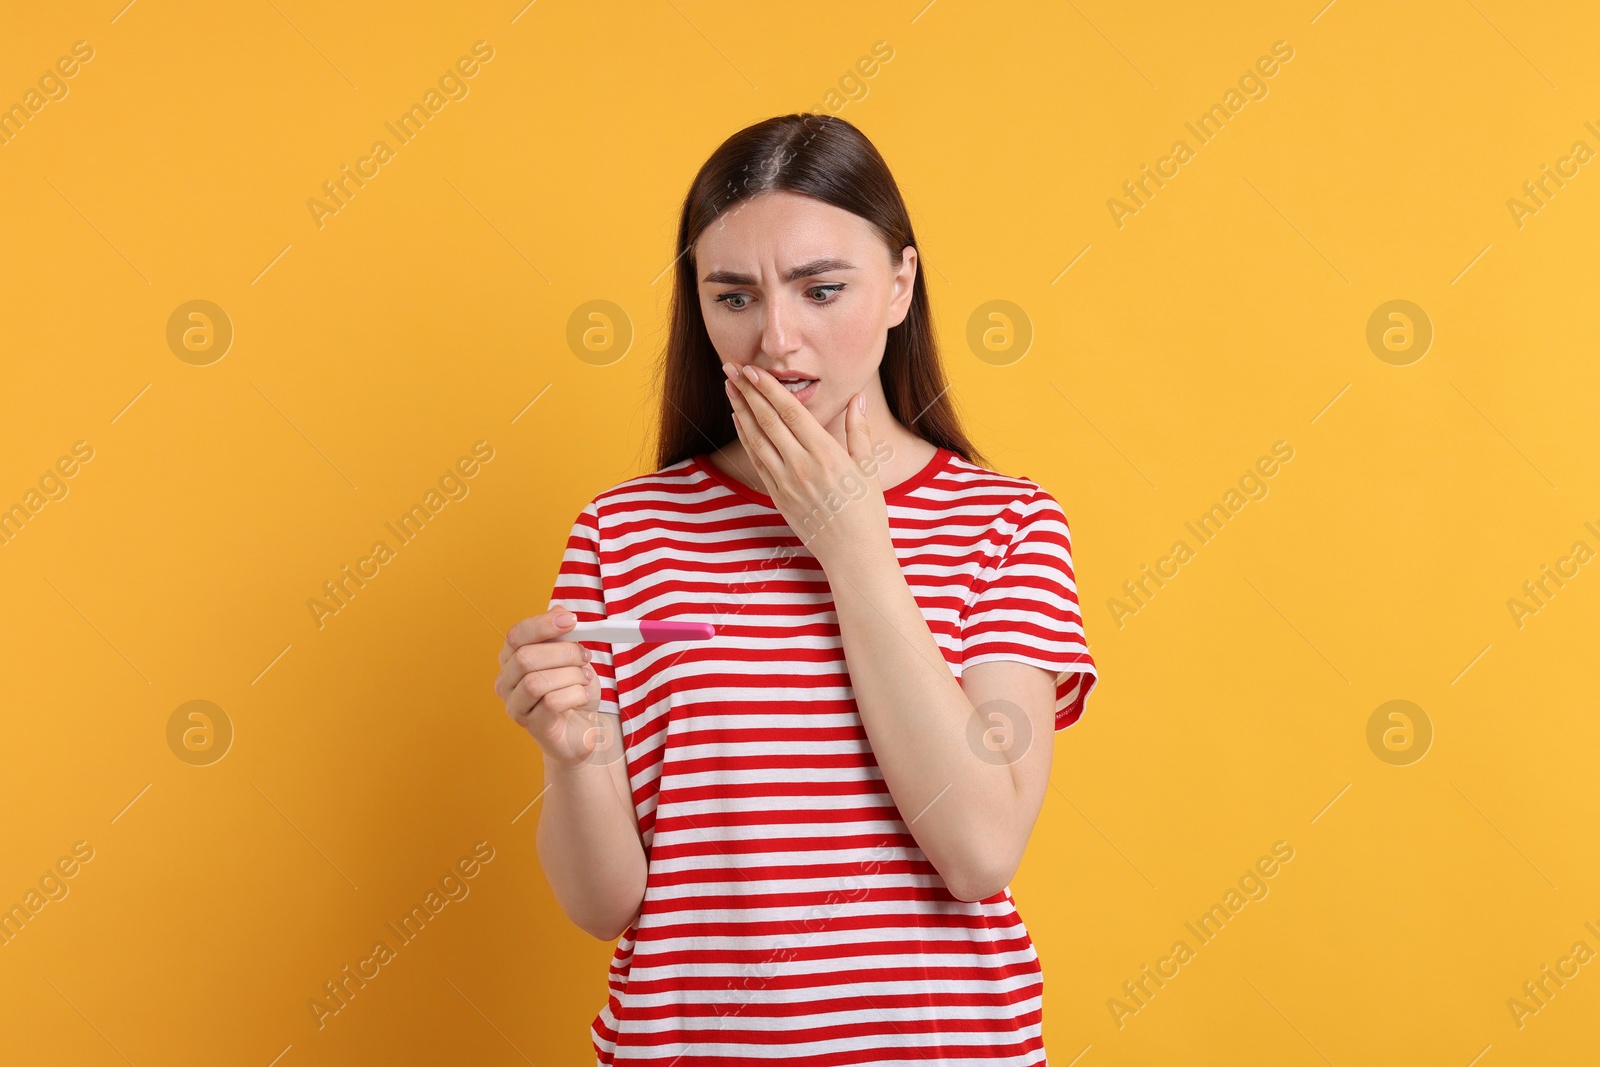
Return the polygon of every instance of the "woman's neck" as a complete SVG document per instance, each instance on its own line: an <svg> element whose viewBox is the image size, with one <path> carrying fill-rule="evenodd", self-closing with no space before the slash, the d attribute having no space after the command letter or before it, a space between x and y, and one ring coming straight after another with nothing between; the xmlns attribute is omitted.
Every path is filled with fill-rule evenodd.
<svg viewBox="0 0 1600 1067"><path fill-rule="evenodd" d="M907 430L897 422L891 422L891 431L875 434L873 457L876 461L876 473L881 490L887 491L922 470L936 453L938 447ZM758 492L767 493L766 487L738 437L713 453L710 458L720 470ZM879 459L884 451L883 445L888 445L888 459Z"/></svg>

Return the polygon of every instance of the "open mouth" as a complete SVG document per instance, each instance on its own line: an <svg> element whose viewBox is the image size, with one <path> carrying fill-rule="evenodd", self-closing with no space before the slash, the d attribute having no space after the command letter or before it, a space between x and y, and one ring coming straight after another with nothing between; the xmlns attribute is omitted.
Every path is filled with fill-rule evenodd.
<svg viewBox="0 0 1600 1067"><path fill-rule="evenodd" d="M780 378L779 380L790 393L803 401L809 399L814 393L819 379L809 378Z"/></svg>

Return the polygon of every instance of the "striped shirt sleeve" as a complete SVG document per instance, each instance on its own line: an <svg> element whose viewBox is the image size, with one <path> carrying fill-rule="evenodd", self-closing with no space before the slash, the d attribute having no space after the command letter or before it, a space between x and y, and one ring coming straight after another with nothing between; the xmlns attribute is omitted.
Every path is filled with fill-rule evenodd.
<svg viewBox="0 0 1600 1067"><path fill-rule="evenodd" d="M1056 677L1055 729L1062 730L1077 721L1096 682L1098 673L1086 643L1071 556L1070 534L1062 507L1048 492L1039 487L1021 503L1016 527L999 558L988 563L974 582L972 598L965 611L961 631L963 669L979 663L1003 660L1024 662L1051 671Z"/></svg>
<svg viewBox="0 0 1600 1067"><path fill-rule="evenodd" d="M599 504L592 500L576 518L569 533L547 610L560 602L581 621L592 621L605 618L607 614L602 586L599 551ZM620 715L612 657L612 647L609 641L582 641L591 654L590 666L601 682L601 713Z"/></svg>

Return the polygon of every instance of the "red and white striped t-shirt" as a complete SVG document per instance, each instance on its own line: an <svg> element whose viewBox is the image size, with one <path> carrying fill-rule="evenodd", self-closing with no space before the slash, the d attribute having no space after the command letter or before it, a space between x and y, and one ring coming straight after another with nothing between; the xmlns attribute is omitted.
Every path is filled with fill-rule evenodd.
<svg viewBox="0 0 1600 1067"><path fill-rule="evenodd" d="M717 633L711 641L616 645L587 641L607 713L619 715L624 757L649 867L642 912L615 946L607 1000L591 1024L597 1063L690 1067L756 1061L819 1065L918 1063L1042 1065L1042 968L1008 888L979 903L957 900L916 843L888 791L858 715L826 575L767 496L726 475L702 454L621 483L591 500L573 525L552 596L582 620L616 616L711 622ZM1030 479L995 473L941 447L927 467L884 493L895 551L908 584L955 678L976 662L1016 659L1056 673L1056 730L1076 722L1098 677L1082 629L1065 517L1057 501Z"/></svg>

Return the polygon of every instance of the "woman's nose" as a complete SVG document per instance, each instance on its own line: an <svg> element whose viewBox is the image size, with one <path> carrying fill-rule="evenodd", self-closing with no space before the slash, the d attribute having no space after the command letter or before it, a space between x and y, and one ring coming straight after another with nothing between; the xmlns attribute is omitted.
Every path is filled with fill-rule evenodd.
<svg viewBox="0 0 1600 1067"><path fill-rule="evenodd" d="M789 309L780 307L782 300L768 301L762 332L761 343L763 351L771 357L782 357L794 348L794 330L791 320L792 314Z"/></svg>

